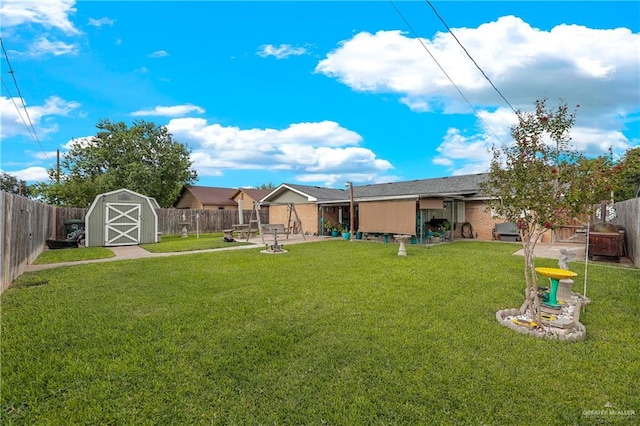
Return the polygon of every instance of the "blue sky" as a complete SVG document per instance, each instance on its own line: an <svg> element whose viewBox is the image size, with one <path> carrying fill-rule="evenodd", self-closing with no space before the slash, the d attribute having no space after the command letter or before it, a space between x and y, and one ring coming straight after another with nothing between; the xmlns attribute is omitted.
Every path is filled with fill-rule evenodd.
<svg viewBox="0 0 640 426"><path fill-rule="evenodd" d="M328 2L144 1L2 0L2 39L13 74L3 53L1 64L1 170L31 182L48 180L46 169L55 165L56 149L64 153L72 140L81 143L97 133L96 124L101 118L128 123L140 118L167 127L177 141L187 144L202 186L245 187L284 182L343 188L346 181L363 184L485 172L490 158L487 147L510 142L509 129L516 115L478 70L425 1ZM589 155L604 154L610 146L617 157L640 143L640 2L434 1L434 7L458 39L512 106L528 111L536 99L546 97L553 106L562 98L571 106L580 105L572 134L575 147ZM36 134L29 130L23 101Z"/></svg>

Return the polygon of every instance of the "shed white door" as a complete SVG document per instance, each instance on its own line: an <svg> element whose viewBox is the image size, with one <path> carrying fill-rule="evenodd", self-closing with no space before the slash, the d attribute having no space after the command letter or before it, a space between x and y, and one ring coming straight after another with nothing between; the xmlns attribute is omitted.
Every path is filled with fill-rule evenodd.
<svg viewBox="0 0 640 426"><path fill-rule="evenodd" d="M105 209L105 246L130 245L138 244L140 240L140 227L141 205L132 203L123 203L107 202Z"/></svg>

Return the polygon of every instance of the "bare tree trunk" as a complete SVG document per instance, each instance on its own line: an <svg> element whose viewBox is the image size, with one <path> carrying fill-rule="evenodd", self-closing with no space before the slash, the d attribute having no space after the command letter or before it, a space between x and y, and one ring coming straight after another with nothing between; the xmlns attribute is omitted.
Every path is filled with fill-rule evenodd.
<svg viewBox="0 0 640 426"><path fill-rule="evenodd" d="M534 252L536 245L543 234L537 234L537 230L535 227L527 232L523 230L520 231L520 235L524 250L525 264L524 272L526 287L526 298L532 320L536 322L537 326L541 326L541 306L538 294L537 275L534 260L535 259Z"/></svg>

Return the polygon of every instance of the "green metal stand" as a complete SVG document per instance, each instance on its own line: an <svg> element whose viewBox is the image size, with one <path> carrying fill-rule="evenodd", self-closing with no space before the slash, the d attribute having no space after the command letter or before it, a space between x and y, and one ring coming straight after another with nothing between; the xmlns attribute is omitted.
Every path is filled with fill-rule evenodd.
<svg viewBox="0 0 640 426"><path fill-rule="evenodd" d="M549 297L548 301L543 303L545 305L556 308L560 307L560 304L558 304L557 297L557 293L559 282L559 280L555 278L549 278L551 285L549 292Z"/></svg>

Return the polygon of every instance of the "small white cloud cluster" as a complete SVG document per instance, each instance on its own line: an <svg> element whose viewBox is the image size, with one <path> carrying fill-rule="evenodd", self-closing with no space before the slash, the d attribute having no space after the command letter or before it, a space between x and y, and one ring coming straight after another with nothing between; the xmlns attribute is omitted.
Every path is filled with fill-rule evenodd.
<svg viewBox="0 0 640 426"><path fill-rule="evenodd" d="M272 56L278 59L285 59L291 56L299 56L308 53L304 47L295 47L289 44L282 44L278 46L275 46L271 44L261 45L258 50L257 54L262 57L267 57Z"/></svg>
<svg viewBox="0 0 640 426"><path fill-rule="evenodd" d="M70 102L55 96L48 98L42 106L26 106L26 112L20 98L7 98L3 96L0 99L0 137L5 138L28 133L27 129L32 125L37 129L37 134L41 136L57 131L56 124L48 125L42 121L44 116L66 116L74 110L79 108L80 104L72 101Z"/></svg>
<svg viewBox="0 0 640 426"><path fill-rule="evenodd" d="M202 108L191 104L183 104L185 105L165 106L157 106L152 109L146 110L142 110L136 111L131 114L133 116L156 116L175 117L179 117L187 115L191 113L203 114L206 111Z"/></svg>

